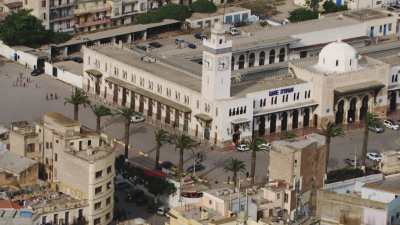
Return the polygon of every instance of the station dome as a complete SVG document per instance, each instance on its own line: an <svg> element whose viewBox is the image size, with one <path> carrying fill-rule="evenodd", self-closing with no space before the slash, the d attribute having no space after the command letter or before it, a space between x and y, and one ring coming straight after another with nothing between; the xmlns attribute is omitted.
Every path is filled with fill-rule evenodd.
<svg viewBox="0 0 400 225"><path fill-rule="evenodd" d="M317 67L324 72L329 73L340 73L352 71L358 69L358 54L356 50L350 45L339 40L326 45L319 54L318 64Z"/></svg>

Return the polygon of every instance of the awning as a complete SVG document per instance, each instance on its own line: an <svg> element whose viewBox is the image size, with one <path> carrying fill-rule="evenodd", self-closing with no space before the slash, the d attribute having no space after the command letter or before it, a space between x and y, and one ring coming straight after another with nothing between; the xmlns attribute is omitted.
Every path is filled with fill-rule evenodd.
<svg viewBox="0 0 400 225"><path fill-rule="evenodd" d="M102 77L102 73L100 71L93 69L89 69L91 70L86 70L86 74L87 73L91 76L93 76L97 78L98 78Z"/></svg>
<svg viewBox="0 0 400 225"><path fill-rule="evenodd" d="M236 119L230 122L233 124L241 124L250 122L250 119L246 118L240 118Z"/></svg>
<svg viewBox="0 0 400 225"><path fill-rule="evenodd" d="M196 114L194 117L205 122L210 122L214 119L208 115L203 113L198 113L200 114Z"/></svg>
<svg viewBox="0 0 400 225"><path fill-rule="evenodd" d="M255 111L254 112L253 116L259 116L264 115L281 112L285 111L289 111L291 110L304 108L318 105L319 104L314 101L310 101L310 102L303 103L299 102L300 103L293 104L287 107L282 107L270 109L270 108L263 109Z"/></svg>
<svg viewBox="0 0 400 225"><path fill-rule="evenodd" d="M107 77L105 80L109 82L125 88L134 92L134 93L142 95L150 99L154 100L178 110L179 111L185 113L190 113L191 109L190 108L175 102L146 90L136 87L126 82L113 77Z"/></svg>
<svg viewBox="0 0 400 225"><path fill-rule="evenodd" d="M345 95L357 93L367 91L374 90L378 90L384 87L385 85L380 82L376 81L367 81L369 82L364 82L356 84L350 85L345 86L341 87L335 89L335 94L340 95Z"/></svg>

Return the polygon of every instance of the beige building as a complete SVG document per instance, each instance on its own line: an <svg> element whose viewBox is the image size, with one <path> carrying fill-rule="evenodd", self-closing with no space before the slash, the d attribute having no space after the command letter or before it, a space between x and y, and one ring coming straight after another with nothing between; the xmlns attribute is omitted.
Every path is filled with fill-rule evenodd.
<svg viewBox="0 0 400 225"><path fill-rule="evenodd" d="M33 160L10 152L6 150L0 152L0 187L13 186L20 187L33 185L37 183L38 177L38 163Z"/></svg>
<svg viewBox="0 0 400 225"><path fill-rule="evenodd" d="M113 214L113 196L114 190L113 179L115 175L114 166L115 154L109 145L104 144L100 139L100 135L89 129L83 126L77 121L70 119L59 113L49 112L44 115L43 120L37 123L35 128L36 138L36 142L31 146L38 146L35 152L39 152L39 160L44 167L44 178L50 183L56 186L59 191L75 199L86 201L88 205L82 214L86 218L90 225L98 225L107 224L112 220ZM21 148L25 151L21 151L20 146L26 145L25 138L17 136L19 134L15 130L21 130L14 128L10 135L10 150L20 155L28 155L28 148ZM32 132L27 132L28 135L32 135Z"/></svg>

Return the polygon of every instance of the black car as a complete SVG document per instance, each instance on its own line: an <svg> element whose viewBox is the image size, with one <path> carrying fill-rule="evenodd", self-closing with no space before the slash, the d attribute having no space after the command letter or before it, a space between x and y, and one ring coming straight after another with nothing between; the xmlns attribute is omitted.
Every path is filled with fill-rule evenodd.
<svg viewBox="0 0 400 225"><path fill-rule="evenodd" d="M196 164L195 166L191 166L186 169L186 172L190 173L194 172L194 168L197 173L197 171L201 171L205 169L206 167L204 165L200 164Z"/></svg>
<svg viewBox="0 0 400 225"><path fill-rule="evenodd" d="M200 40L207 39L207 36L204 34L200 32L196 33L194 35L195 38Z"/></svg>
<svg viewBox="0 0 400 225"><path fill-rule="evenodd" d="M196 45L192 43L188 43L187 46L187 47L192 49L196 49L198 47Z"/></svg>
<svg viewBox="0 0 400 225"><path fill-rule="evenodd" d="M153 48L158 48L163 47L161 46L163 45L158 42L150 42L148 45Z"/></svg>
<svg viewBox="0 0 400 225"><path fill-rule="evenodd" d="M81 57L77 56L66 56L68 57L64 57L63 60L68 61L73 61L79 63L83 63L83 59Z"/></svg>
<svg viewBox="0 0 400 225"><path fill-rule="evenodd" d="M160 164L160 168L161 168L165 169L170 170L176 166L171 162L169 161L164 161Z"/></svg>
<svg viewBox="0 0 400 225"><path fill-rule="evenodd" d="M31 73L31 76L38 76L42 74L43 72L44 74L44 70L40 68L38 68L34 69Z"/></svg>

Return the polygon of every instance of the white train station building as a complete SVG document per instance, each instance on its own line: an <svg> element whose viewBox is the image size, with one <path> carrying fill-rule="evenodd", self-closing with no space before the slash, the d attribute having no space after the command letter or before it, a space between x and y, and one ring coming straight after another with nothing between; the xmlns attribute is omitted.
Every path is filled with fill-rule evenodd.
<svg viewBox="0 0 400 225"><path fill-rule="evenodd" d="M388 87L392 81L389 64L369 57L359 55L353 47L339 40L326 45L317 57L310 57L289 62L288 71L266 71L264 67L259 67L256 72L243 77L234 75L235 71L232 67L232 41L226 39L222 24L217 24L212 30L210 39L203 41L202 62L174 57L164 57L115 44L99 45L84 49L84 70L83 89L109 103L121 106L131 107L146 116L147 120L157 124L168 125L199 139L208 141L212 144L223 145L251 138L253 132L257 135L265 135L308 127L320 127L328 121L333 121L339 124L356 123L363 119L367 110L385 117L390 101L388 97ZM393 111L398 106L396 98Z"/></svg>

